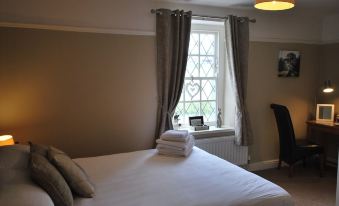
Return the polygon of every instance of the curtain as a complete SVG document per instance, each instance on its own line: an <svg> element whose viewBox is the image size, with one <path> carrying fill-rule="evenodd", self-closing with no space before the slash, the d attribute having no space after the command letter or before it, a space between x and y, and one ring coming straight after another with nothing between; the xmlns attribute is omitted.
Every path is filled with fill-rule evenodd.
<svg viewBox="0 0 339 206"><path fill-rule="evenodd" d="M191 19L192 13L177 10L173 11L166 9L158 9L156 16L156 35L157 57L157 77L158 99L157 124L155 138L157 139L165 130L173 129L172 120L175 110L180 98L184 82L187 62L190 37L191 23Z"/></svg>
<svg viewBox="0 0 339 206"><path fill-rule="evenodd" d="M229 73L231 83L234 93L236 102L235 123L235 135L236 137L235 142L237 145L246 146L252 144L252 133L246 102L247 77L248 69L249 38L249 19L244 17L238 17L230 15L225 21L225 32L226 54L226 68Z"/></svg>

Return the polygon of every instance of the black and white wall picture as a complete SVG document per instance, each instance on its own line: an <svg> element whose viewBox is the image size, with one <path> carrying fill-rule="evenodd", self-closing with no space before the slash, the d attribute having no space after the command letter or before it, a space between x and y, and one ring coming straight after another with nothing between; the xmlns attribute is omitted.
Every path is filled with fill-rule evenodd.
<svg viewBox="0 0 339 206"><path fill-rule="evenodd" d="M280 51L279 55L279 59L278 76L281 77L299 77L300 69L300 52L298 51Z"/></svg>

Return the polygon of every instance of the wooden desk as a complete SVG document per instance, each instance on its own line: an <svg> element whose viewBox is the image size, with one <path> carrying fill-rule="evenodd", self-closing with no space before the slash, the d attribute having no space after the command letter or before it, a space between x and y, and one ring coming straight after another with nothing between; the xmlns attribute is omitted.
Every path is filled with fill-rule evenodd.
<svg viewBox="0 0 339 206"><path fill-rule="evenodd" d="M326 139L328 138L321 138L320 136L325 134L326 137L328 133L328 136L338 138L338 142L339 140L339 126L334 124L335 123L323 123L315 121L307 121L307 136L310 140L322 145L326 144ZM338 166L337 173L337 178L336 197L336 206L339 206L339 168ZM338 151L338 161L339 159L339 149Z"/></svg>
<svg viewBox="0 0 339 206"><path fill-rule="evenodd" d="M318 136L323 136L324 134L326 135L335 137L339 139L339 126L334 124L335 123L326 123L314 121L307 121L307 138L310 138L308 139L317 143L322 143L324 140L324 138L319 139L321 138Z"/></svg>

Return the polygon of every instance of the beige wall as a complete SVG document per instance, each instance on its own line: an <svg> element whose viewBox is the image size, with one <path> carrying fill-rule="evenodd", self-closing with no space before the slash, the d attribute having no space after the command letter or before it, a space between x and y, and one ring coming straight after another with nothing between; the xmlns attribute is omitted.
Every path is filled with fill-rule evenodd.
<svg viewBox="0 0 339 206"><path fill-rule="evenodd" d="M12 133L19 142L33 141L46 144L52 144L64 150L74 157L107 154L151 148L155 128L156 112L156 90L154 37L100 34L22 29L0 28L0 131Z"/></svg>
<svg viewBox="0 0 339 206"><path fill-rule="evenodd" d="M18 141L34 141L47 144L52 144L65 150L75 157L116 153L151 148L156 118L156 86L154 37L67 32L40 30L0 28L0 129L13 134ZM286 104L290 109L298 138L304 136L306 131L305 122L312 108L318 64L319 46L298 44L251 42L250 49L250 62L248 86L248 103L254 134L254 144L251 148L252 162L275 159L278 153L278 135L273 114L269 107L272 102ZM280 49L299 50L302 56L301 65L301 76L297 78L277 78L278 53Z"/></svg>
<svg viewBox="0 0 339 206"><path fill-rule="evenodd" d="M331 80L332 83L335 88L334 92L333 93L325 94L321 92L321 90L318 91L318 97L319 95L318 103L322 103L335 104L336 109L336 113L339 113L339 43L335 44L331 44L323 45L321 48L321 53L322 55L320 68L319 83L319 87L321 87L324 81L327 80Z"/></svg>
<svg viewBox="0 0 339 206"><path fill-rule="evenodd" d="M306 134L306 127L305 123L313 109L315 90L315 83L317 79L317 73L319 61L320 47L315 45L279 43L272 43L252 42L250 46L249 73L247 96L247 102L254 135L254 143L250 150L252 162L277 159L279 150L278 133L273 113L270 107L270 103L277 103L285 105L289 108L294 126L297 138L303 138ZM296 50L301 52L301 69L299 78L282 78L277 76L278 56L280 50Z"/></svg>

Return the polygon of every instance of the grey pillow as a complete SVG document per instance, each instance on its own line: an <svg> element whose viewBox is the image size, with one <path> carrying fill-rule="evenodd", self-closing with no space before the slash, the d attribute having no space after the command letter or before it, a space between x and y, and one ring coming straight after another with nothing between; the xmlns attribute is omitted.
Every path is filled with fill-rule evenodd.
<svg viewBox="0 0 339 206"><path fill-rule="evenodd" d="M48 154L48 158L53 165L58 169L65 179L73 192L82 197L85 197L90 198L94 196L94 188L88 179L87 175L84 170L73 161L68 155L61 151L53 147L49 147Z"/></svg>
<svg viewBox="0 0 339 206"><path fill-rule="evenodd" d="M0 168L19 169L26 169L28 168L29 152L29 146L25 145L17 144L13 145L3 146L0 147Z"/></svg>
<svg viewBox="0 0 339 206"><path fill-rule="evenodd" d="M31 153L30 164L29 163L31 174L32 179L44 189L50 196L56 206L73 206L73 198L72 193L70 189L65 180L55 167L43 156L39 154L35 153Z"/></svg>
<svg viewBox="0 0 339 206"><path fill-rule="evenodd" d="M0 168L0 205L9 206L18 206L22 205L27 206L54 206L53 202L49 195L39 186L32 182L28 168L23 169Z"/></svg>
<svg viewBox="0 0 339 206"><path fill-rule="evenodd" d="M48 147L48 146L37 144L35 144L31 142L29 142L30 148L30 152L33 153L37 153L45 157L47 157Z"/></svg>

